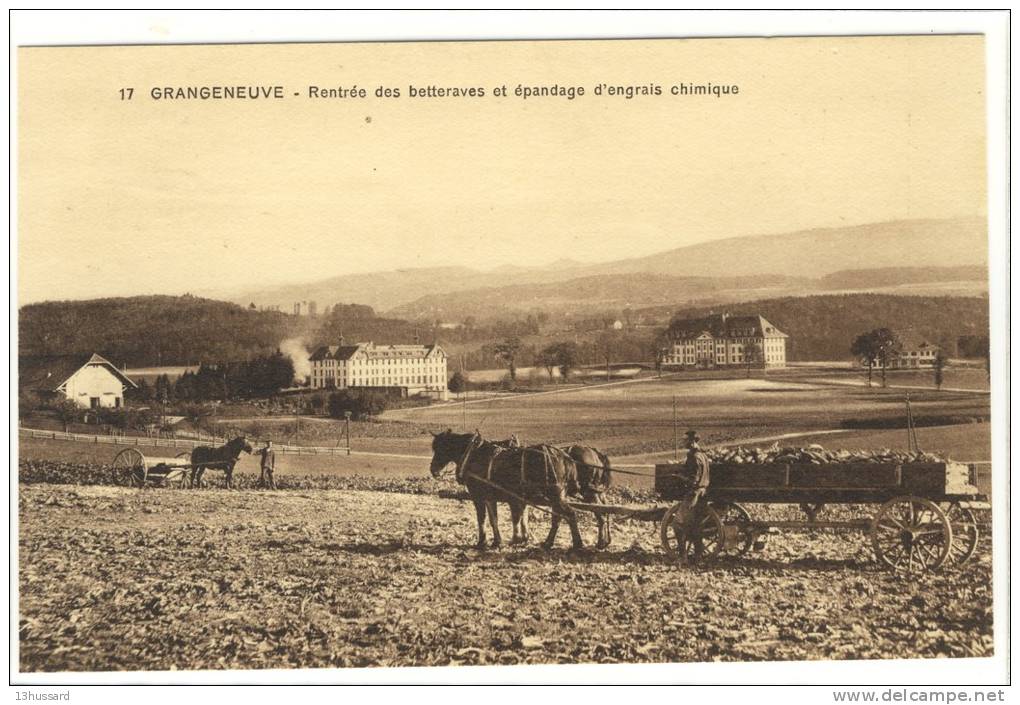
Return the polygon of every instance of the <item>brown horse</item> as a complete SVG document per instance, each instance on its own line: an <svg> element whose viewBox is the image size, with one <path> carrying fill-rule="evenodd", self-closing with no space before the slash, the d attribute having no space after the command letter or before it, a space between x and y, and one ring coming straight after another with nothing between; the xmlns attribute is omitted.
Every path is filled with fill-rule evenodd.
<svg viewBox="0 0 1020 705"><path fill-rule="evenodd" d="M198 446L192 451L191 456L192 469L191 474L191 486L195 488L200 487L204 473L207 468L225 470L225 487L232 488L232 474L241 452L252 453L252 446L246 442L245 437L241 436L233 439L223 446L218 447Z"/></svg>
<svg viewBox="0 0 1020 705"><path fill-rule="evenodd" d="M527 504L550 506L555 521L543 545L550 549L555 540L560 518L565 518L570 528L574 548L581 548L583 544L574 510L567 504L566 495L578 493L577 466L564 452L554 447L542 445L525 448L502 448L485 440L478 434L456 434L449 430L433 436L431 474L438 478L449 464L456 464L458 482L465 484L475 506L478 525L478 549L486 548L485 518L488 513L493 533L493 548L502 544L497 521L496 501L510 502L512 514L524 514ZM521 521L520 517L514 517L515 526Z"/></svg>
<svg viewBox="0 0 1020 705"><path fill-rule="evenodd" d="M605 493L611 483L611 464L607 455L595 448L576 444L563 448L563 452L573 461L577 469L577 492L584 502L592 504L606 504ZM609 515L600 513L595 515L598 528L598 539L596 547L601 549L609 546L611 542L611 521ZM514 526L515 537L518 533L528 536L528 515L526 510L520 513L522 527ZM552 520L554 524L558 524L560 518L554 514Z"/></svg>

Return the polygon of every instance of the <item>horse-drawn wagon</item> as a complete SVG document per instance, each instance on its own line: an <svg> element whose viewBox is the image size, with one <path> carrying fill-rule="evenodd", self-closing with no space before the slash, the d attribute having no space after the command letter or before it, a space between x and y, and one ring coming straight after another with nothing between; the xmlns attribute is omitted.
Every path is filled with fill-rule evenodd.
<svg viewBox="0 0 1020 705"><path fill-rule="evenodd" d="M706 497L710 507L702 526L703 538L714 554L729 549L739 554L746 553L761 535L774 530L809 530L819 529L861 531L868 535L878 562L896 571L924 572L963 565L973 556L979 541L979 525L974 511L988 509L988 498L977 490L976 467L954 462L815 462L807 463L712 463L711 482ZM688 470L681 464L656 465L656 490L663 499L680 499ZM798 504L806 518L791 520L754 520L744 504ZM826 519L821 516L827 505L879 505L868 517L844 519ZM660 538L665 550L675 551L680 528L675 519L678 503L665 512L660 523Z"/></svg>
<svg viewBox="0 0 1020 705"><path fill-rule="evenodd" d="M434 435L432 473L437 477L448 464L456 464L458 479L467 486L477 508L480 547L485 546L484 520L487 505L496 545L499 541L494 514L495 501L510 502L516 537L518 518L528 516L521 507L532 505L551 515L553 524L546 546L551 546L561 517L570 522L576 548L581 545L574 517L576 511L592 512L600 521L600 546L609 538L607 518L612 515L657 523L661 545L670 556L700 544L706 556L747 553L763 535L780 530L841 530L866 532L879 563L894 570L916 573L963 565L975 554L980 533L975 511L989 509L988 498L978 490L975 466L943 460L918 452L904 454L785 449L750 450L751 462L738 455L734 461L712 461L706 503L694 542L682 541L689 502L684 496L694 471L681 462L655 465L655 489L662 502L649 505L614 505L604 503L601 491L586 493L596 498L582 501L567 500L564 493L574 481L584 494L586 467L605 488L609 473L647 474L612 468L607 457L597 452L592 461L573 457L571 452L544 446L504 450L474 434L455 434L449 431ZM799 505L805 519L754 520L746 505ZM822 518L826 505L854 505L841 514L852 518ZM575 476L567 466L577 467Z"/></svg>
<svg viewBox="0 0 1020 705"><path fill-rule="evenodd" d="M231 487L233 470L241 452L252 453L252 448L243 437L238 437L219 447L199 446L191 450L179 452L175 457L147 457L135 447L126 448L115 455L112 465L126 484L136 487L154 486L183 488L204 486L203 475L206 469L224 470L226 487Z"/></svg>

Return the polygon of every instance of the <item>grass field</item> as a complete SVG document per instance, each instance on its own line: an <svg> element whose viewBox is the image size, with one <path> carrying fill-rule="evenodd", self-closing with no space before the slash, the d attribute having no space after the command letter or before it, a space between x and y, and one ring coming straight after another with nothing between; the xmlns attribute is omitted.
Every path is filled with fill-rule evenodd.
<svg viewBox="0 0 1020 705"><path fill-rule="evenodd" d="M956 367L944 369L943 387L949 389L962 389L980 391L986 391L990 389L987 373L983 368L973 368ZM886 382L890 385L899 385L934 389L934 375L932 370L888 370ZM866 372L858 368L843 370L824 369L825 377L836 381L853 382L861 385L866 384ZM876 369L873 374L873 384L880 384L881 372ZM818 378L824 378L819 373Z"/></svg>
<svg viewBox="0 0 1020 705"><path fill-rule="evenodd" d="M708 444L787 433L840 428L846 419L887 419L905 416L903 391L875 388L870 389L805 383L789 377L688 381L680 377L544 395L524 396L472 404L439 406L388 412L385 418L410 420L437 429L480 429L485 436L496 438L515 433L527 443L563 443L579 441L602 448L614 456L666 450L672 447L674 396L680 429L696 428ZM989 405L988 395L964 393L911 392L911 403L915 417L940 416L987 417Z"/></svg>

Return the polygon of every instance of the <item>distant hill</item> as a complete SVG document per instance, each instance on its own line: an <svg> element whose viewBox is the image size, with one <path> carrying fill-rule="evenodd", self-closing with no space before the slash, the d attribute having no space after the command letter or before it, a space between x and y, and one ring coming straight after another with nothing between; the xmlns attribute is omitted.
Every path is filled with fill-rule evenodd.
<svg viewBox="0 0 1020 705"><path fill-rule="evenodd" d="M494 286L425 296L390 310L390 315L405 319L428 321L439 320L462 321L469 317L482 321L540 310L550 314L580 315L644 307L713 304L790 296L803 296L835 292L874 292L915 296L976 296L987 294L987 276L983 267L904 267L869 270L842 270L819 278L797 277L782 275L748 275L736 277L693 277L646 273L586 276L559 282Z"/></svg>
<svg viewBox="0 0 1020 705"><path fill-rule="evenodd" d="M280 341L294 334L302 319L277 312L252 311L231 303L190 296L143 296L79 301L58 301L27 305L19 309L19 356L45 356L99 353L117 365L184 365L202 362L240 360L274 351Z"/></svg>
<svg viewBox="0 0 1020 705"><path fill-rule="evenodd" d="M305 352L315 344L337 341L342 333L350 341L373 340L381 343L437 340L462 352L481 351L478 363L493 364L486 346L506 336L535 334L539 328L514 330L497 326L439 330L430 324L377 315L370 307L359 305L338 306L327 316L310 317L252 310L230 303L189 296L147 296L76 301L65 301L26 305L19 310L19 356L32 358L99 353L117 365L140 367L154 365L194 365L202 362L237 361L272 352L282 345L300 363ZM698 317L711 312L760 313L791 336L788 351L790 360L848 359L850 343L857 334L881 326L912 331L943 345L954 355L958 338L988 335L988 297L933 297L856 293L769 297L756 296L754 300L732 298L723 303L677 305L675 300L647 308L634 307L635 320L666 321L669 315ZM717 296L739 297L740 293L768 291L799 284L799 279L784 277L739 278L746 289L726 289L735 281L723 279L673 278L650 275L642 277L584 277L565 294L576 300L615 296L622 287L633 295L652 294L668 287L713 288ZM575 339L581 329L552 325L544 341ZM482 305L520 294L497 288L484 297ZM655 332L647 326L626 336L644 339ZM594 324L601 331L602 320Z"/></svg>
<svg viewBox="0 0 1020 705"><path fill-rule="evenodd" d="M779 275L762 275L742 277L683 277L658 274L609 274L582 277L559 282L493 286L426 296L392 309L389 315L409 319L462 321L469 317L484 320L536 310L552 314L579 314L652 305L703 300L717 301L740 300L798 293L816 288L815 280Z"/></svg>
<svg viewBox="0 0 1020 705"><path fill-rule="evenodd" d="M820 286L832 289L867 289L891 287L902 287L908 285L934 283L947 284L957 282L987 282L988 270L986 265L966 265L949 267L890 267L866 269L843 270L820 277Z"/></svg>
<svg viewBox="0 0 1020 705"><path fill-rule="evenodd" d="M290 285L254 290L230 298L239 304L276 305L285 311L292 311L295 302L315 301L320 309L340 303L357 303L371 306L378 311L390 311L401 305L425 296L467 290L487 286L496 282L538 282L555 281L563 278L563 271L574 271L574 267L548 269L507 266L490 273L463 267L441 267L388 271L339 276L311 283Z"/></svg>
<svg viewBox="0 0 1020 705"><path fill-rule="evenodd" d="M298 301L316 301L320 308L340 302L358 302L392 314L435 307L427 301L407 309L406 305L419 300L457 292L540 284L550 284L595 277L650 274L684 278L751 277L770 275L816 280L843 271L971 267L974 272L987 267L987 221L983 218L960 218L956 219L895 221L836 228L821 228L782 234L741 236L672 249L643 257L586 265L569 259L540 267L509 263L484 271L459 266L402 270L339 276L315 282L255 289L228 297L239 304L277 305L288 311ZM855 285L834 283L821 288L850 288ZM873 288L880 285L871 283L861 288Z"/></svg>
<svg viewBox="0 0 1020 705"><path fill-rule="evenodd" d="M858 334L880 327L887 327L897 331L910 331L944 347L951 356L956 355L957 338L970 335L989 335L988 299L984 297L923 297L870 294L842 294L771 299L720 306L685 307L675 311L675 318L697 317L724 311L735 315L759 313L790 336L787 347L788 359L794 361L850 359L850 344Z"/></svg>
<svg viewBox="0 0 1020 705"><path fill-rule="evenodd" d="M955 219L894 221L838 228L819 228L783 234L735 237L670 250L649 256L599 265L613 272L650 272L707 276L728 276L766 274L781 274L790 276L819 277L842 270L871 269L891 267L956 267L962 265L987 266L987 221L983 218L959 218Z"/></svg>
<svg viewBox="0 0 1020 705"><path fill-rule="evenodd" d="M133 367L197 365L201 363L239 361L271 353L279 348L292 357L298 370L303 369L308 350L318 344L337 341L342 333L350 341L370 340L381 343L409 342L420 336L422 343L435 341L436 331L430 326L377 316L371 307L360 305L335 306L328 316L295 316L280 312L252 310L232 303L190 296L145 296L81 301L60 301L26 305L19 310L19 356L24 359L99 353L115 364Z"/></svg>

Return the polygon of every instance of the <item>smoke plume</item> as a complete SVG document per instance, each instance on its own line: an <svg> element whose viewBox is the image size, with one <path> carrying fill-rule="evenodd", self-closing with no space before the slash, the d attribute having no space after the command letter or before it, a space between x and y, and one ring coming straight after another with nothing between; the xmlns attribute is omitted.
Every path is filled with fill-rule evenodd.
<svg viewBox="0 0 1020 705"><path fill-rule="evenodd" d="M290 358L293 364L296 379L302 382L310 375L311 371L309 360L310 353L304 341L298 338L286 339L280 343L279 348L282 353Z"/></svg>

